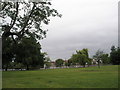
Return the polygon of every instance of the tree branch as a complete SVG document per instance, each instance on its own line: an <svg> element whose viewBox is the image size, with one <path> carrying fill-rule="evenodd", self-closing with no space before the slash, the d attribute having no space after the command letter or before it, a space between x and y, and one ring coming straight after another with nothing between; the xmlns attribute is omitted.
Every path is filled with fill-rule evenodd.
<svg viewBox="0 0 120 90"><path fill-rule="evenodd" d="M14 35L11 35L12 39L16 45L16 42L13 36Z"/></svg>
<svg viewBox="0 0 120 90"><path fill-rule="evenodd" d="M33 3L33 6L31 11L27 19L25 22L24 25L21 31L18 33L21 34L22 37L24 35L25 29L28 24L30 18L32 16L33 11L35 7L35 3ZM22 33L22 34L21 33ZM21 38L21 37L20 37Z"/></svg>
<svg viewBox="0 0 120 90"><path fill-rule="evenodd" d="M13 27L16 21L16 20L18 13L18 8L19 6L17 1L16 4L16 11L15 16L13 22L10 27L10 29Z"/></svg>
<svg viewBox="0 0 120 90"><path fill-rule="evenodd" d="M5 3L7 2L3 2L4 5L3 6L0 11L4 10L5 8L8 4Z"/></svg>

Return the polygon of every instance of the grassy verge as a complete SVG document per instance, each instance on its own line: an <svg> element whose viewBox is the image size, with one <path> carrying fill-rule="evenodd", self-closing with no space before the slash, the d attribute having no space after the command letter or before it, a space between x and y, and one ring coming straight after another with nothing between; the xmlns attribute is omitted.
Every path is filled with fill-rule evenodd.
<svg viewBox="0 0 120 90"><path fill-rule="evenodd" d="M102 66L101 68L95 67L79 68L61 69L49 69L45 70L27 71L11 71L3 72L3 88L117 88L118 86L118 66L116 65L110 66Z"/></svg>

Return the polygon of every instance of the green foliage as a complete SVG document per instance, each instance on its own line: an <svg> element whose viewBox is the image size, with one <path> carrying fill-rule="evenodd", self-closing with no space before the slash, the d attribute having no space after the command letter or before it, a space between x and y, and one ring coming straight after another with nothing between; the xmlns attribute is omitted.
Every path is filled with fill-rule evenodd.
<svg viewBox="0 0 120 90"><path fill-rule="evenodd" d="M102 56L104 52L100 50L97 50L97 51L93 57L98 63L98 67L100 68L100 64L102 59Z"/></svg>
<svg viewBox="0 0 120 90"><path fill-rule="evenodd" d="M0 18L4 21L0 27L1 29L2 27L2 32L0 33L4 33L2 35L3 38L8 38L6 37L12 36L12 38L14 42L17 37L16 42L19 40L25 35L29 32L35 35L35 38L39 39L43 39L46 35L46 31L48 30L43 30L41 26L43 24L49 24L50 20L50 18L48 17L54 16L52 17L57 16L61 17L61 14L58 13L57 10L53 9L50 7L51 4L52 3L46 0L42 1L44 2L24 2L26 1L20 2L1 2L0 14ZM5 18L9 18L9 20L7 19ZM15 37L13 37L14 35Z"/></svg>
<svg viewBox="0 0 120 90"><path fill-rule="evenodd" d="M60 59L58 59L55 61L56 67L61 67L63 64L64 60Z"/></svg>
<svg viewBox="0 0 120 90"><path fill-rule="evenodd" d="M65 66L69 66L68 62L65 62Z"/></svg>
<svg viewBox="0 0 120 90"><path fill-rule="evenodd" d="M3 40L2 41L2 67L6 69L7 70L9 64L12 60L13 56L14 58L13 50L13 46L12 48L13 44L11 38L7 37L9 38L7 38Z"/></svg>
<svg viewBox="0 0 120 90"><path fill-rule="evenodd" d="M87 62L88 66L91 65L92 65L92 60L94 59L89 58Z"/></svg>
<svg viewBox="0 0 120 90"><path fill-rule="evenodd" d="M3 59L3 67L6 67L7 70L8 64L12 61L13 57L17 63L21 63L27 66L27 70L29 67L33 67L37 65L40 65L40 67L43 67L44 61L43 62L44 56L40 51L41 47L40 45L36 40L44 39L42 38L46 37L46 34L47 30L43 30L42 27L43 24L49 24L51 15L52 17L56 16L61 17L61 14L58 13L57 10L53 9L50 7L51 4L52 3L46 0L41 1L43 2L24 2L26 1L20 2L1 2L0 5L1 5L0 12L0 18L2 19L3 23L1 23L0 28L3 31L0 31L0 35L2 35L3 47L3 55L2 53ZM9 17L9 21L8 19Z"/></svg>
<svg viewBox="0 0 120 90"><path fill-rule="evenodd" d="M119 48L115 48L115 46L112 46L111 48L110 59L111 63L115 65L120 65L120 48L118 47Z"/></svg>
<svg viewBox="0 0 120 90"><path fill-rule="evenodd" d="M104 52L100 50L97 50L97 51L93 57L94 58L98 60L100 60Z"/></svg>
<svg viewBox="0 0 120 90"><path fill-rule="evenodd" d="M109 54L102 54L101 59L103 64L110 64L110 59L108 55Z"/></svg>
<svg viewBox="0 0 120 90"><path fill-rule="evenodd" d="M111 48L111 52L117 51L116 50L115 46L112 46Z"/></svg>
<svg viewBox="0 0 120 90"><path fill-rule="evenodd" d="M46 68L49 68L51 65L50 61L51 61L49 57L47 57L49 56L45 57L44 63L46 66Z"/></svg>
<svg viewBox="0 0 120 90"><path fill-rule="evenodd" d="M9 69L25 69L25 66L21 63L14 62L10 62L9 67Z"/></svg>
<svg viewBox="0 0 120 90"><path fill-rule="evenodd" d="M110 58L109 55L100 50L99 49L93 57L98 62L98 65L100 67L100 63L103 63L103 64L110 64ZM114 47L113 47L114 48ZM114 49L113 50L114 50Z"/></svg>
<svg viewBox="0 0 120 90"><path fill-rule="evenodd" d="M70 59L72 58L68 59L68 66L72 65L72 59Z"/></svg>
<svg viewBox="0 0 120 90"><path fill-rule="evenodd" d="M16 62L21 63L27 66L27 68L28 70L30 65L31 66L36 67L34 66L39 65L41 67L43 67L44 61L44 57L43 59L44 54L43 56L40 51L41 47L39 43L36 43L38 42L34 39L36 38L29 37L31 38L23 37L21 41L22 42L18 42L20 43L16 46L16 53L15 60Z"/></svg>
<svg viewBox="0 0 120 90"><path fill-rule="evenodd" d="M83 49L75 52L77 53L75 54L73 54L71 58L70 57L69 61L72 65L76 65L78 62L81 66L82 64L85 68L85 66L86 63L90 64L90 60L88 54L88 49Z"/></svg>
<svg viewBox="0 0 120 90"><path fill-rule="evenodd" d="M51 64L50 62L46 62L45 65L46 63L46 68L50 68Z"/></svg>

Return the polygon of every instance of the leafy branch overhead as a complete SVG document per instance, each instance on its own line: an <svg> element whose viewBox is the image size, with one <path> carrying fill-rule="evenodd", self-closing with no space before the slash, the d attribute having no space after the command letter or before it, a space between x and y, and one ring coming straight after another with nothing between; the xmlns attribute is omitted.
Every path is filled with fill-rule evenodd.
<svg viewBox="0 0 120 90"><path fill-rule="evenodd" d="M36 39L43 39L46 35L46 31L48 30L43 30L41 26L42 23L47 24L49 24L50 18L48 17L52 16L54 17L56 16L61 17L61 14L58 13L57 10L53 9L50 8L51 3L47 1L43 1L45 2L27 2L29 3L23 2L1 2L0 17L1 19L2 17L3 23L0 25L2 29L2 38L6 38L10 36L11 36L14 41L16 40L20 40L23 36L30 36L32 32L32 35L34 35Z"/></svg>

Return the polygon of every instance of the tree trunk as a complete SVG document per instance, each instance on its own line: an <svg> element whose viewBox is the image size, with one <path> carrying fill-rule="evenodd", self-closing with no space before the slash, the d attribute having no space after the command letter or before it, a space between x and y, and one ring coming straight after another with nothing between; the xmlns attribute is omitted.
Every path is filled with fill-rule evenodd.
<svg viewBox="0 0 120 90"><path fill-rule="evenodd" d="M6 65L5 70L6 72L8 68L8 65Z"/></svg>
<svg viewBox="0 0 120 90"><path fill-rule="evenodd" d="M98 61L98 68L100 68L100 61Z"/></svg>
<svg viewBox="0 0 120 90"><path fill-rule="evenodd" d="M98 62L98 68L100 68L100 64Z"/></svg>
<svg viewBox="0 0 120 90"><path fill-rule="evenodd" d="M29 70L29 65L27 65L27 70Z"/></svg>
<svg viewBox="0 0 120 90"><path fill-rule="evenodd" d="M85 69L85 64L83 66Z"/></svg>
<svg viewBox="0 0 120 90"><path fill-rule="evenodd" d="M7 67L6 66L5 71L7 71Z"/></svg>

